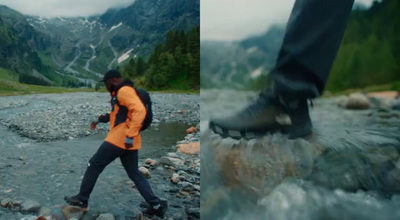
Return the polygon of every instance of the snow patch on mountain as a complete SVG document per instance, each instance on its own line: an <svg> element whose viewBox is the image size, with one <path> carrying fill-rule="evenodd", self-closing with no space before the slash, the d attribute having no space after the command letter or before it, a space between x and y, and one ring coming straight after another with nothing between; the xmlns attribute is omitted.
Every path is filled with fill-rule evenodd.
<svg viewBox="0 0 400 220"><path fill-rule="evenodd" d="M250 75L252 79L253 78L254 79L259 77L261 75L264 68L265 67L261 66L260 67L252 71Z"/></svg>
<svg viewBox="0 0 400 220"><path fill-rule="evenodd" d="M112 26L108 32L110 32L115 29L119 27L124 23L120 22L118 25Z"/></svg>
<svg viewBox="0 0 400 220"><path fill-rule="evenodd" d="M129 58L131 56L129 55L134 49L133 47L132 49L122 55L118 58L118 64Z"/></svg>
<svg viewBox="0 0 400 220"><path fill-rule="evenodd" d="M247 49L246 52L248 54L250 54L256 52L258 49L258 47L254 46L252 47Z"/></svg>

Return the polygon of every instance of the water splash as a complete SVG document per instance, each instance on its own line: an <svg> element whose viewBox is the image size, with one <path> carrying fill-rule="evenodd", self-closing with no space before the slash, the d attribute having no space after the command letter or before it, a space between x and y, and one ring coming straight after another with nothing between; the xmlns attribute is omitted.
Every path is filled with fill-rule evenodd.
<svg viewBox="0 0 400 220"><path fill-rule="evenodd" d="M333 104L334 100L327 99L317 102L316 109L311 112L314 125L313 135L306 139L290 140L280 134L269 135L259 139L245 140L224 139L207 129L208 123L207 119L218 114L230 114L234 111L225 106L244 105L249 98L248 94L242 95L238 92L231 91L217 97L213 100L208 98L212 93L202 92L201 156L202 170L201 216L205 219L393 219L400 216L400 212L396 207L400 202L398 194L400 187L400 140L398 123L400 119L391 119L393 124L374 116L368 111L348 111L340 109ZM232 97L228 105L219 99L227 96Z"/></svg>

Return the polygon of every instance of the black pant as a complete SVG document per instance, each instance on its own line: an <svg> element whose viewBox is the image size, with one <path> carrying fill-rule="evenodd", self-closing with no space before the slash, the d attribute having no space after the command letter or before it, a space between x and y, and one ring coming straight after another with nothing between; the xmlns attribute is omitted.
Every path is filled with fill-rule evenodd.
<svg viewBox="0 0 400 220"><path fill-rule="evenodd" d="M98 177L107 165L119 157L129 177L135 184L139 192L146 201L148 203L152 205L159 204L160 200L159 198L155 196L147 180L138 169L138 150L125 150L115 146L107 142L104 142L90 160L86 171L84 177L82 181L80 190L79 197L81 201L88 201L91 193L94 187Z"/></svg>
<svg viewBox="0 0 400 220"><path fill-rule="evenodd" d="M275 92L283 97L298 99L299 98L315 98L321 94L328 79L329 74L341 42L354 0L296 0L287 25L284 40L277 59L275 67L272 71Z"/></svg>

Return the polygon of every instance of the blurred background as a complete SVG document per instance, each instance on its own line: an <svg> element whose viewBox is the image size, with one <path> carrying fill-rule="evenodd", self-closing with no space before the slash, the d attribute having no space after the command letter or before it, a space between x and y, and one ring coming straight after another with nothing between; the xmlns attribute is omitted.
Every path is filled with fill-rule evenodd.
<svg viewBox="0 0 400 220"><path fill-rule="evenodd" d="M240 0L229 1L225 0L216 1L208 0L202 0L201 7L201 88L261 89L269 80L269 73L273 66L281 45L285 31L285 27L295 0L274 1L270 0L255 0L250 3ZM326 90L328 94L351 89L384 90L400 90L400 16L397 12L400 8L399 0L383 0L379 1L367 0L356 0L353 9L340 49L330 75Z"/></svg>

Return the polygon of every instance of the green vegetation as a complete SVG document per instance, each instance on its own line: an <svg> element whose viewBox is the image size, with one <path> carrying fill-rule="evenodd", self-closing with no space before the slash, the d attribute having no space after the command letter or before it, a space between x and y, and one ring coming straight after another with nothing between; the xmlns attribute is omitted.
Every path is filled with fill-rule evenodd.
<svg viewBox="0 0 400 220"><path fill-rule="evenodd" d="M46 93L62 93L85 92L108 92L103 88L96 90L93 88L73 88L57 87L41 86L35 85L23 84L16 82L8 81L4 81L0 80L0 96L23 95L27 94ZM171 93L186 94L198 94L201 92L198 90L151 90L151 92Z"/></svg>
<svg viewBox="0 0 400 220"><path fill-rule="evenodd" d="M78 92L92 92L95 90L93 89L76 89L78 88L71 89L73 88L55 87L43 86L33 85L23 84L15 82L7 81L1 81L0 79L0 96L17 95L31 94L40 93L57 93Z"/></svg>
<svg viewBox="0 0 400 220"><path fill-rule="evenodd" d="M18 76L17 74L10 71L6 69L0 68L0 80L14 81L18 81Z"/></svg>
<svg viewBox="0 0 400 220"><path fill-rule="evenodd" d="M198 26L187 33L180 31L168 31L164 44L157 45L153 53L149 58L147 62L141 56L135 59L131 59L125 66L123 66L121 71L124 77L132 79L135 83L138 86L147 88L151 90L166 90L170 89L179 90L187 90L200 86L200 80L200 27Z"/></svg>
<svg viewBox="0 0 400 220"><path fill-rule="evenodd" d="M50 83L49 83L44 80L31 75L25 74L21 74L19 77L19 82L21 83L37 85L50 86Z"/></svg>
<svg viewBox="0 0 400 220"><path fill-rule="evenodd" d="M336 91L330 92L332 91L327 90L324 92L322 96L324 97L339 96L344 95L348 95L357 92L368 93L373 92L386 91L391 90L396 91L400 91L400 81L394 81L396 82L386 84L378 85L374 85L368 86L361 88L353 88L344 90Z"/></svg>
<svg viewBox="0 0 400 220"><path fill-rule="evenodd" d="M375 1L370 9L366 10L354 10L350 19L337 57L332 69L329 81L327 85L327 90L334 92L341 91L352 88L362 88L373 85L377 85L388 84L383 88L400 90L399 82L395 83L392 82L400 80L400 15L398 12L400 9L400 2L397 0L384 0L380 2Z"/></svg>

